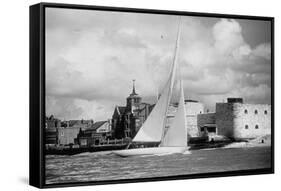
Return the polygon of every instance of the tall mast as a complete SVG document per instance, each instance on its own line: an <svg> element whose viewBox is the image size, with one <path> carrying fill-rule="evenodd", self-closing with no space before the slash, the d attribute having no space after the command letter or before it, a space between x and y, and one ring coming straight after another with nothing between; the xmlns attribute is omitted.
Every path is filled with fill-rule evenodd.
<svg viewBox="0 0 281 191"><path fill-rule="evenodd" d="M172 91L174 83L175 75L177 67L177 58L179 43L181 32L181 17L180 15L179 20L178 29L176 43L174 52L173 63L171 72L170 77L170 85L168 95L169 97L167 101L168 101L166 110L165 115L165 121L163 127L162 133L160 146L161 146L163 141L164 135L165 130L167 121L167 116L169 107L169 103L171 98Z"/></svg>

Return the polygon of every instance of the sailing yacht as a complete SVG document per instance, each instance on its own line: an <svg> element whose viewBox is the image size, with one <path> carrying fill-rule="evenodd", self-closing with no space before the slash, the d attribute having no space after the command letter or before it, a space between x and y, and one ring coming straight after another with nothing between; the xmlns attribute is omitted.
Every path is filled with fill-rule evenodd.
<svg viewBox="0 0 281 191"><path fill-rule="evenodd" d="M179 22L178 31L173 61L169 77L160 97L155 106L146 120L141 127L136 135L131 142L149 143L147 142L160 142L159 147L143 148L128 149L116 151L112 152L119 156L126 157L130 156L145 155L160 155L165 154L184 153L188 152L187 142L186 121L186 117L184 97L183 84L182 80L180 78L180 94L179 98L178 107L173 121L171 125L165 133L165 129L167 124L167 120L168 108L170 104L171 100L172 93L175 82L175 77L177 69L177 56L179 44L180 34L180 20Z"/></svg>

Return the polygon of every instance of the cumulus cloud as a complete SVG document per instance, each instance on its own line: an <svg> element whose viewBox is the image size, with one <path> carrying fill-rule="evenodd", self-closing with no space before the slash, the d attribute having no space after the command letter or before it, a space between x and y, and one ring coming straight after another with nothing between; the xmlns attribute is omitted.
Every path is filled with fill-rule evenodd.
<svg viewBox="0 0 281 191"><path fill-rule="evenodd" d="M154 102L157 91L162 89L168 75L172 60L176 37L178 20L178 16L105 12L67 10L54 9L47 11L46 42L46 92L47 96L46 103L47 114L54 114L61 118L92 118L96 120L103 120L111 117L115 105L125 105L125 98L131 93L132 79L136 79L137 91L146 102ZM182 33L179 52L179 61L182 76L184 80L186 98L194 99L204 102L208 108L214 108L216 102L220 102L228 97L238 96L245 98L248 102L265 103L270 103L270 67L271 57L270 42L264 42L256 46L247 43L239 20L192 17L184 17L182 24ZM59 19L50 20L55 17Z"/></svg>
<svg viewBox="0 0 281 191"><path fill-rule="evenodd" d="M226 19L222 19L222 20L216 23L213 28L213 34L215 42L214 45L217 50L222 54L228 54L232 52L235 49L239 47L245 43L241 34L241 30L242 30L238 22L232 19L230 20Z"/></svg>
<svg viewBox="0 0 281 191"><path fill-rule="evenodd" d="M238 91L246 88L257 96L263 97L260 99L254 99L260 103L270 103L270 96L265 97L261 95L261 91L257 92L251 90L261 84L260 89L270 93L270 77L270 43L259 44L257 47L251 48L250 44L247 44L242 34L242 29L238 21L231 19L221 19L215 23L212 27L208 28L200 27L201 31L198 36L194 35L193 37L193 41L189 41L189 47L185 47L186 53L182 56L184 60L182 61L184 74L186 94L195 99L200 99L206 103L207 107L214 109L215 102L220 102L228 97L236 96L245 98L247 100L251 101L251 97L243 91ZM201 35L207 36L210 38L200 38ZM203 30L206 34L201 34Z"/></svg>
<svg viewBox="0 0 281 191"><path fill-rule="evenodd" d="M259 45L253 50L253 54L256 56L258 56L266 59L269 60L271 59L271 45L268 43L264 43Z"/></svg>

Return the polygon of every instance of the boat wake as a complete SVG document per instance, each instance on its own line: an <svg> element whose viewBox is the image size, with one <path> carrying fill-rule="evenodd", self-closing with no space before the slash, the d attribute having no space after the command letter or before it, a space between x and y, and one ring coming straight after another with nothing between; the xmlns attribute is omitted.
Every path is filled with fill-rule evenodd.
<svg viewBox="0 0 281 191"><path fill-rule="evenodd" d="M183 153L181 154L185 155L190 154L192 153L188 150Z"/></svg>
<svg viewBox="0 0 281 191"><path fill-rule="evenodd" d="M164 153L160 154L154 154L154 156L163 156L175 154L176 153Z"/></svg>
<svg viewBox="0 0 281 191"><path fill-rule="evenodd" d="M160 153L158 154L144 155L140 157L156 156L164 156L176 154L181 154L186 155L191 154L191 152L187 150L188 151L186 151L182 153L176 153L172 152L166 153Z"/></svg>

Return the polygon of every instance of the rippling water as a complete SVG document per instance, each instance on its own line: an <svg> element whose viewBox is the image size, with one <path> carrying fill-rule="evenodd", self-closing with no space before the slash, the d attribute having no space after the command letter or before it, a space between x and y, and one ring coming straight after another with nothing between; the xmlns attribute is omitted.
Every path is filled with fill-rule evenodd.
<svg viewBox="0 0 281 191"><path fill-rule="evenodd" d="M114 155L109 152L89 153L84 153L72 156L66 156L50 155L46 156L46 184L56 183L79 182L105 180L113 180L156 177L160 177L176 175L181 175L199 173L228 171L265 168L271 168L271 151L270 147L258 147L256 148L240 148L224 149L200 150L192 151L191 154L177 154L161 156L154 156L134 157L122 158Z"/></svg>

